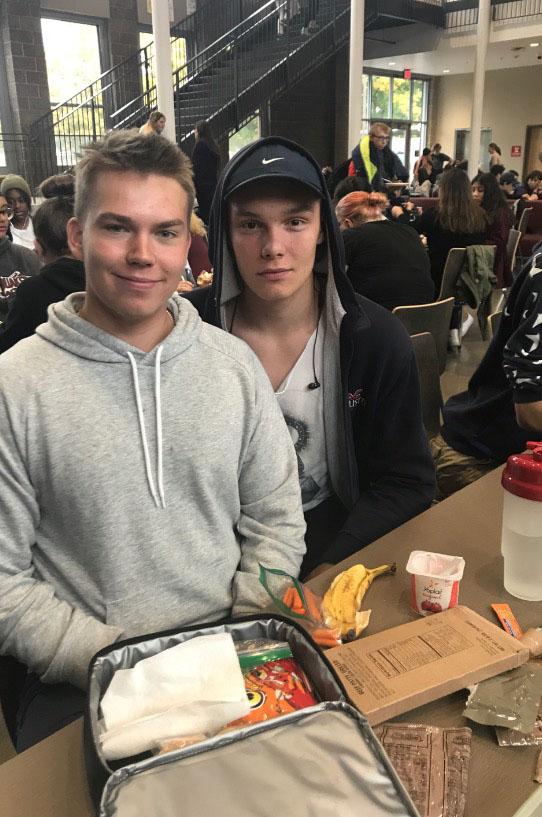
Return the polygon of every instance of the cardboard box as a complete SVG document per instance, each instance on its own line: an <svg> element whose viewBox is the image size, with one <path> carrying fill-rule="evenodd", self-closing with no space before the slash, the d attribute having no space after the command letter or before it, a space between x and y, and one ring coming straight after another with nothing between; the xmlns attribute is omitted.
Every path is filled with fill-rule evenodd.
<svg viewBox="0 0 542 817"><path fill-rule="evenodd" d="M525 663L530 653L515 639L492 623L466 607L459 606L440 613L398 626L327 651L327 656L339 674L353 703L368 719L372 726L422 705Z"/></svg>

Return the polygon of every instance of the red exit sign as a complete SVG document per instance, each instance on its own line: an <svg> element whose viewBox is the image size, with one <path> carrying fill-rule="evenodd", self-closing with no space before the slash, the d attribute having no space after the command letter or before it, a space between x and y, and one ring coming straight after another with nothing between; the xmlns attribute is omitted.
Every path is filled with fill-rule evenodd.
<svg viewBox="0 0 542 817"><path fill-rule="evenodd" d="M521 157L522 153L522 146L520 145L512 145L511 148L511 157Z"/></svg>
<svg viewBox="0 0 542 817"><path fill-rule="evenodd" d="M411 79L412 74L411 69L407 68L406 67L403 71L403 79Z"/></svg>

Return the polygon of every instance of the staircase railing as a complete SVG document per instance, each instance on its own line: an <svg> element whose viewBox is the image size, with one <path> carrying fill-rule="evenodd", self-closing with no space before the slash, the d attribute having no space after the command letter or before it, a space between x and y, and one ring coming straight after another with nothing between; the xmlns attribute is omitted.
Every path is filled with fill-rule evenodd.
<svg viewBox="0 0 542 817"><path fill-rule="evenodd" d="M140 116L144 117L156 104L155 70L152 44L148 44L120 63L103 73L93 82L37 120L30 127L28 137L36 149L32 158L33 167L28 171L33 178L41 179L61 168L70 167L75 161L82 145L97 138L109 129L121 126L134 107L129 104L135 99L144 99L144 105L140 105ZM171 29L172 65L180 70L186 62L187 55L194 54L205 44L209 44L219 35L240 21L239 15L262 0L209 0Z"/></svg>

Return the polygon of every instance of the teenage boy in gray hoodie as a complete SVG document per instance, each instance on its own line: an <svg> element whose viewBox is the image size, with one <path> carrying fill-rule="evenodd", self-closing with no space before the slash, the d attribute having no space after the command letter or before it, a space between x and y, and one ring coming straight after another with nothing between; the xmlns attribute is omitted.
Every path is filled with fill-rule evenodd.
<svg viewBox="0 0 542 817"><path fill-rule="evenodd" d="M297 574L304 551L304 525L294 449L266 375L256 357L245 343L203 323L192 306L175 294L190 244L189 221L194 197L190 164L180 150L162 137L119 131L88 147L76 170L75 218L67 224L71 254L85 263L86 289L49 308L49 321L0 357L0 651L22 661L30 670L20 710L18 750L26 747L75 717L83 708L87 666L93 653L117 639L259 610L267 600L258 582L258 563ZM201 417L196 428L188 418Z"/></svg>

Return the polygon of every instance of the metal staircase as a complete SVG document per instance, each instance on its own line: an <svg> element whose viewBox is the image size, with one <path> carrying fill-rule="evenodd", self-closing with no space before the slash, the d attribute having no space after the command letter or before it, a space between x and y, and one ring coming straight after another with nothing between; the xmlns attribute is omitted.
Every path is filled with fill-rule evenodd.
<svg viewBox="0 0 542 817"><path fill-rule="evenodd" d="M287 92L289 88L336 53L348 41L350 0L220 0L209 1L171 30L176 137L181 147L190 151L195 123L202 119L209 120L218 139L238 129L265 103ZM32 165L29 173L33 186L49 175L72 166L82 145L97 138L110 129L141 126L157 103L152 48L148 46L101 76L95 82L32 124L28 135ZM367 0L365 30L422 20L443 27L444 13L440 0ZM309 10L316 24L307 29Z"/></svg>

